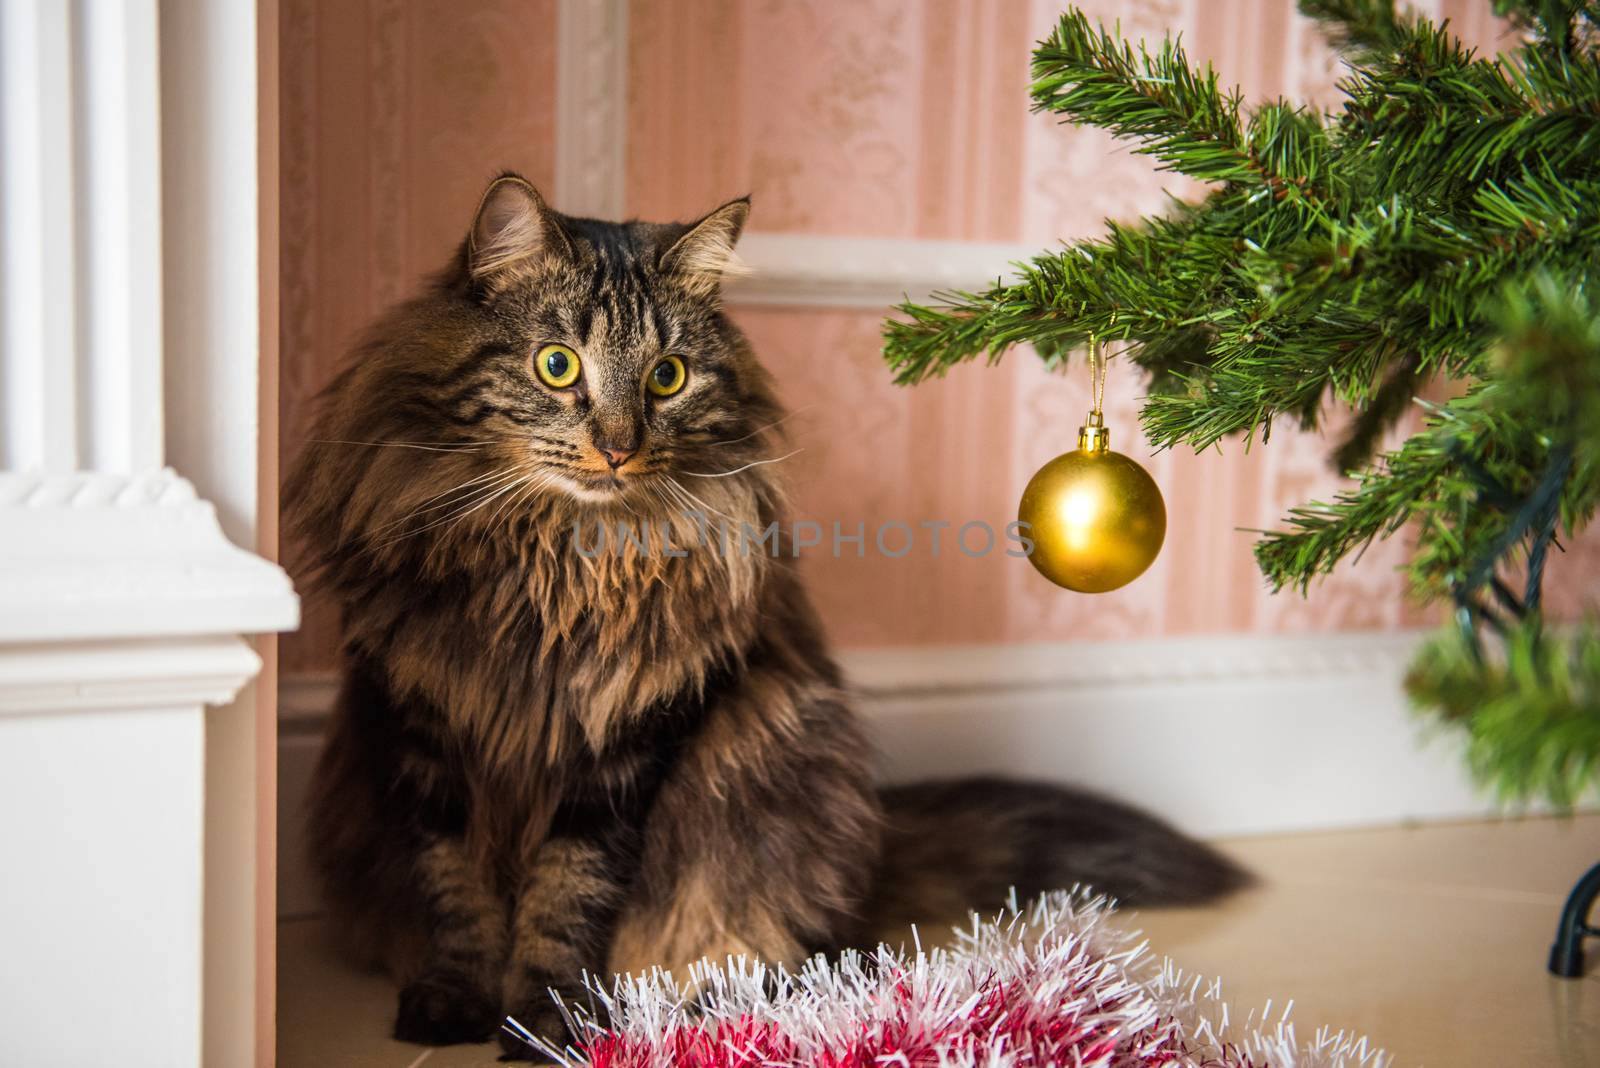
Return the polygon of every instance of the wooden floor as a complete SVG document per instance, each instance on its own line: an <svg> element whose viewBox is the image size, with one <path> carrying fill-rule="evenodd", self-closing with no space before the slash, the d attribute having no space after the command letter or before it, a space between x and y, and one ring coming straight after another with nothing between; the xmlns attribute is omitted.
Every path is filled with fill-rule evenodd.
<svg viewBox="0 0 1600 1068"><path fill-rule="evenodd" d="M1306 1036L1321 1026L1363 1032L1392 1053L1394 1065L1448 1068L1595 1068L1600 1065L1600 943L1591 943L1591 968L1582 980L1560 980L1546 974L1545 962L1558 911L1573 881L1600 858L1600 816L1544 819L1241 839L1221 844L1262 878L1261 885L1216 908L1126 913L1125 923L1145 930L1155 951L1172 958L1187 971L1223 976L1229 1000L1241 1015L1272 1001L1275 1016L1291 998L1297 1029ZM395 994L384 979L353 973L328 954L319 921L302 919L279 925L279 1064L287 1068L392 1068L485 1066L497 1063L491 1046L426 1050L387 1039Z"/></svg>

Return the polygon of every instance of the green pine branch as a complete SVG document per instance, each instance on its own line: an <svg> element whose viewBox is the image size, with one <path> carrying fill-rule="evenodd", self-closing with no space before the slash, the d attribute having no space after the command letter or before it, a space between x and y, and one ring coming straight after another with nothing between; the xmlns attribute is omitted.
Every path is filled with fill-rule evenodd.
<svg viewBox="0 0 1600 1068"><path fill-rule="evenodd" d="M1535 37L1537 46L1554 53L1570 53L1586 34L1592 34L1600 25L1600 4L1590 0L1492 0L1496 14L1509 19L1518 29Z"/></svg>
<svg viewBox="0 0 1600 1068"><path fill-rule="evenodd" d="M1138 340L1145 346L1191 333L1203 325L1195 317L1214 297L1210 292L1226 262L1219 248L1200 231L1207 218L1190 207L1178 205L1170 217L1147 220L1136 228L1109 223L1105 238L1078 242L1017 267L1018 279L980 294L943 293L939 305L902 304L898 309L906 318L887 322L885 353L898 383L910 384L941 375L960 362L981 357L995 363L1013 344L1031 344L1052 365L1093 336L1105 340ZM1185 364L1199 353L1191 344L1179 347ZM1160 372L1159 348L1146 363L1147 369ZM1171 259L1184 249L1189 251L1178 262Z"/></svg>
<svg viewBox="0 0 1600 1068"><path fill-rule="evenodd" d="M1554 450L1571 450L1573 467L1560 496L1560 524L1569 533L1588 525L1600 503L1600 312L1589 281L1540 273L1524 283L1505 288L1490 308L1498 340L1484 379L1462 396L1432 408L1422 428L1357 479L1356 484L1327 503L1317 502L1291 510L1283 530L1266 533L1256 546L1257 563L1273 588L1295 587L1304 593L1312 581L1367 544L1414 524L1416 546L1411 567L1414 586L1424 598L1450 595L1486 557L1503 555L1496 549L1519 504L1531 494L1544 475ZM1504 500L1485 490L1484 475L1505 491Z"/></svg>
<svg viewBox="0 0 1600 1068"><path fill-rule="evenodd" d="M1590 619L1568 634L1546 634L1536 621L1518 625L1509 632L1496 655L1487 659L1456 627L1449 628L1422 648L1407 676L1407 690L1418 707L1465 732L1467 762L1479 780L1494 789L1506 803L1539 796L1562 808L1576 804L1600 779L1600 625Z"/></svg>
<svg viewBox="0 0 1600 1068"><path fill-rule="evenodd" d="M1155 51L1125 43L1104 28L1091 25L1082 11L1070 10L1034 52L1032 93L1035 109L1061 114L1076 123L1097 126L1139 143L1138 152L1155 156L1168 168L1200 180L1265 186L1275 194L1315 205L1324 193L1315 186L1326 141L1316 115L1280 102L1257 109L1247 124L1241 121L1241 95L1237 89L1223 90L1215 71L1192 68L1180 42L1168 37Z"/></svg>
<svg viewBox="0 0 1600 1068"><path fill-rule="evenodd" d="M1393 0L1301 0L1300 9L1303 14L1318 21L1332 44L1356 62L1372 62L1398 50L1407 38L1407 24L1397 12Z"/></svg>
<svg viewBox="0 0 1600 1068"><path fill-rule="evenodd" d="M1487 385L1430 410L1424 428L1359 476L1354 486L1328 501L1292 508L1281 530L1264 533L1254 549L1258 565L1274 590L1292 587L1304 593L1314 581L1375 540L1385 539L1411 524L1417 524L1417 546L1412 565L1413 581L1423 596L1445 596L1461 581L1499 534L1520 493L1529 491L1548 458L1549 445L1495 406L1496 389ZM1475 472L1488 472L1513 495L1502 502L1481 495Z"/></svg>

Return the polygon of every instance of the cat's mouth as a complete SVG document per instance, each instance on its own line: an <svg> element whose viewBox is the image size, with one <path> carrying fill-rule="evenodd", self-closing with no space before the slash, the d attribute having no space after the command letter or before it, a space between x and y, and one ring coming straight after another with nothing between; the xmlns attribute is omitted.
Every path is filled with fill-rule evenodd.
<svg viewBox="0 0 1600 1068"><path fill-rule="evenodd" d="M596 473L590 472L580 472L570 477L586 488L598 490L621 490L629 481L625 476L615 472Z"/></svg>
<svg viewBox="0 0 1600 1068"><path fill-rule="evenodd" d="M625 473L616 471L600 472L578 470L564 473L568 491L574 498L593 503L614 501L623 496L640 483L637 473Z"/></svg>

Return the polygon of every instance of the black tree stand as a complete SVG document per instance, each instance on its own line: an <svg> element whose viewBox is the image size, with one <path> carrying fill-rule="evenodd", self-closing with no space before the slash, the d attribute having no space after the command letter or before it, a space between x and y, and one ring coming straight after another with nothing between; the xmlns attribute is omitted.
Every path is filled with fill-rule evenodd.
<svg viewBox="0 0 1600 1068"><path fill-rule="evenodd" d="M1573 889L1564 906L1550 954L1548 968L1553 975L1569 978L1581 977L1584 970L1584 954L1583 943L1585 938L1600 937L1600 927L1589 925L1588 918L1596 899L1600 897L1600 864L1596 864L1582 877Z"/></svg>
<svg viewBox="0 0 1600 1068"><path fill-rule="evenodd" d="M1540 610L1544 569L1549 549L1555 541L1561 491L1571 471L1574 451L1569 443L1552 448L1545 474L1531 495L1519 502L1497 479L1458 453L1456 457L1479 487L1480 499L1491 505L1515 509L1514 519L1493 552L1455 588L1456 620L1474 651L1482 658L1479 624L1503 635L1507 629L1500 612L1524 620ZM1600 927L1589 924L1589 915L1600 893L1600 863L1581 877L1565 902L1549 957L1548 970L1557 977L1582 977L1585 962L1583 942L1587 938L1600 938ZM1495 566L1508 549L1526 537L1530 542L1524 595L1520 599L1495 574ZM1493 595L1495 608L1477 596L1485 587Z"/></svg>

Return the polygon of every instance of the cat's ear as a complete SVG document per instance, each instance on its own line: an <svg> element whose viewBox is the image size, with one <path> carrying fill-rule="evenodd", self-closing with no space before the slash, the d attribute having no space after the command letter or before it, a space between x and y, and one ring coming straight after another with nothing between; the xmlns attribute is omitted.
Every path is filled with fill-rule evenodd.
<svg viewBox="0 0 1600 1068"><path fill-rule="evenodd" d="M469 235L468 266L473 280L482 280L516 265L550 255L572 257L574 250L570 236L530 182L516 175L505 175L495 180L483 194Z"/></svg>
<svg viewBox="0 0 1600 1068"><path fill-rule="evenodd" d="M747 273L748 269L736 254L735 247L750 210L750 198L744 197L726 203L697 222L665 252L660 262L662 273L673 277L691 292L705 296L715 295L725 278Z"/></svg>

